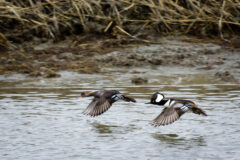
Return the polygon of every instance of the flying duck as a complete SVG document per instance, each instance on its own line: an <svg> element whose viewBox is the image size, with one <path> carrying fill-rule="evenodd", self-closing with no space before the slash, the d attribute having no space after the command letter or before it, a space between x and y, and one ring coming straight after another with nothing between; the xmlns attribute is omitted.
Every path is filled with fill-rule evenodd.
<svg viewBox="0 0 240 160"><path fill-rule="evenodd" d="M159 115L152 121L152 125L156 127L156 126L167 125L172 123L179 119L183 114L189 111L190 111L196 114L207 116L207 115L202 109L198 108L196 104L193 102L188 100L176 99L165 99L165 96L161 93L157 92L152 95L150 103L148 103L146 104L162 105L165 107Z"/></svg>
<svg viewBox="0 0 240 160"><path fill-rule="evenodd" d="M98 90L100 91L88 92L83 92L80 97L88 97L92 96L94 97L90 104L87 107L83 112L83 114L92 116L96 116L100 115L109 109L113 103L119 100L123 100L129 102L136 102L136 100L130 97L124 95L119 92L120 91L114 90Z"/></svg>

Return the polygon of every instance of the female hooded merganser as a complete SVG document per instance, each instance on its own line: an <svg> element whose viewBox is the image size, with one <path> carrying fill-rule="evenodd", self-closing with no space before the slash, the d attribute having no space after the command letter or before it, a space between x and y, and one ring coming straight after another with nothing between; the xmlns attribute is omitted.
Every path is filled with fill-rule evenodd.
<svg viewBox="0 0 240 160"><path fill-rule="evenodd" d="M157 126L163 125L167 125L172 123L177 120L185 113L189 111L191 111L196 114L207 116L207 115L202 109L198 108L196 104L193 102L188 100L174 99L165 99L164 95L158 92L157 92L152 95L150 103L147 104L162 105L165 107L159 115L152 121L152 125L156 127Z"/></svg>
<svg viewBox="0 0 240 160"><path fill-rule="evenodd" d="M99 90L101 91L89 92L85 92L81 93L81 97L88 97L92 96L94 97L92 101L83 112L83 114L89 115L92 116L96 116L100 115L109 109L113 103L121 99L122 100L129 102L136 102L136 100L130 97L128 97L120 93L119 91L115 90Z"/></svg>

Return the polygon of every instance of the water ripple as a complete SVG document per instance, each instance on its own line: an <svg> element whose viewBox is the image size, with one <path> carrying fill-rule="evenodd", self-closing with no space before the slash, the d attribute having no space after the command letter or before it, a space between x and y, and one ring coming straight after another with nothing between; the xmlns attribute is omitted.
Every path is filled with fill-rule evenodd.
<svg viewBox="0 0 240 160"><path fill-rule="evenodd" d="M96 90L95 86L82 88L77 87L55 88L39 88L35 87L31 88L17 87L0 89L0 128L1 132L0 141L0 159L34 159L38 160L47 159L174 159L177 157L181 159L236 159L240 156L239 151L240 144L239 140L240 122L239 118L240 110L239 87L230 85L185 85L172 86L164 85L150 85L145 87L141 86L130 87L122 86L112 86L104 87L110 89L117 88L122 92L131 95L137 99L137 103L128 103L121 101L117 102L105 113L98 117L92 118L82 114L83 109L89 104L91 98L79 98L80 92L92 90ZM145 104L153 93L160 90L169 97L183 98L195 101L202 108L207 112L209 116L205 117L189 113L186 114L177 121L171 125L162 127L152 127L149 123L162 111L163 107L150 105Z"/></svg>

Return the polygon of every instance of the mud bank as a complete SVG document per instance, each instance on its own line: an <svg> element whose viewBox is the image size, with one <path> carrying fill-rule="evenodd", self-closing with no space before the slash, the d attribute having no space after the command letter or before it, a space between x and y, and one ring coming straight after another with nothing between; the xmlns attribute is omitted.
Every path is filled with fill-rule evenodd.
<svg viewBox="0 0 240 160"><path fill-rule="evenodd" d="M38 45L24 45L21 49L2 52L0 54L0 74L22 73L33 77L37 77L41 76L47 78L59 77L60 75L56 72L64 70L82 73L101 73L121 71L121 69L134 72L134 68L138 67L155 66L182 66L191 68L195 68L200 71L203 70L209 70L216 78L226 82L235 82L239 83L240 75L240 49L229 45L224 45L220 41L210 42L213 40L198 40L197 38L183 37L165 37L163 38L155 37L150 40L156 44L133 42L128 39L111 39L102 37L98 37L90 35L86 35L86 36L69 39L58 43L49 42Z"/></svg>
<svg viewBox="0 0 240 160"><path fill-rule="evenodd" d="M128 48L123 51L115 51L105 55L97 58L98 62L106 66L129 67L160 66L179 66L184 67L195 68L200 71L205 70L212 71L211 73L218 79L227 82L239 82L240 76L240 49L235 47L229 46L219 43L213 43L210 41L205 42L203 41L198 41L188 37L166 37L157 39L159 44L150 44L146 45L136 46L132 48Z"/></svg>
<svg viewBox="0 0 240 160"><path fill-rule="evenodd" d="M83 73L97 73L101 72L98 63L94 58L96 55L100 55L116 50L116 46L120 46L123 40L117 40L106 38L99 37L91 35L85 35L87 36L76 37L57 43L51 41L37 45L31 44L25 44L18 49L3 52L0 52L0 74L4 74L21 73L31 76L35 77L42 76L47 78L58 77L57 71L65 70Z"/></svg>

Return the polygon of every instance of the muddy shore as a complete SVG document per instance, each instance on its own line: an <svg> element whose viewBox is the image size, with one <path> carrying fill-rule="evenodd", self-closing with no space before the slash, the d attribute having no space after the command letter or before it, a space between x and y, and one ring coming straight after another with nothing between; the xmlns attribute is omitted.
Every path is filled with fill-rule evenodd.
<svg viewBox="0 0 240 160"><path fill-rule="evenodd" d="M238 44L233 46L220 41L212 40L200 40L194 37L186 37L180 36L176 37L172 36L166 37L152 37L151 40L155 44L132 41L128 39L114 39L103 37L95 37L91 35L79 36L56 43L49 41L49 42L36 45L30 44L25 44L19 49L4 51L0 51L0 74L5 75L9 75L15 73L21 73L33 77L41 77L50 78L59 77L58 71L66 70L81 73L103 73L116 71L120 71L119 68L124 68L131 72L135 67L156 66L182 66L191 68L193 67L199 70L210 70L216 78L226 82L230 82L239 83L240 75L240 48L237 48Z"/></svg>

